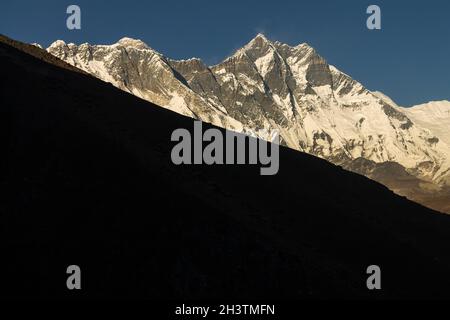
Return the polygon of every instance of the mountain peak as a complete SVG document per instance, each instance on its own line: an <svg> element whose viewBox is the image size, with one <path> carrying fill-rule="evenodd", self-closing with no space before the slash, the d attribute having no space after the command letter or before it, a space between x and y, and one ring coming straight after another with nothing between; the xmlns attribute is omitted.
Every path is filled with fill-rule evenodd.
<svg viewBox="0 0 450 320"><path fill-rule="evenodd" d="M258 39L258 38L262 40L270 42L267 38L263 33L258 33L255 37L254 39Z"/></svg>
<svg viewBox="0 0 450 320"><path fill-rule="evenodd" d="M66 45L65 41L61 40L57 40L53 42L49 47L50 48L65 46Z"/></svg>
<svg viewBox="0 0 450 320"><path fill-rule="evenodd" d="M150 49L150 48L146 43L139 39L135 39L127 37L124 37L118 41L117 44L119 44L125 47L132 47L138 49Z"/></svg>
<svg viewBox="0 0 450 320"><path fill-rule="evenodd" d="M267 44L269 45L273 43L268 39L267 38L264 34L260 33L259 33L247 44L247 46L262 45Z"/></svg>
<svg viewBox="0 0 450 320"><path fill-rule="evenodd" d="M238 57L244 55L249 51L258 50L258 51L263 50L270 47L273 47L273 43L265 37L265 35L261 33L258 33L257 35L244 46L236 51L234 55L231 57ZM228 60L229 58L225 59Z"/></svg>
<svg viewBox="0 0 450 320"><path fill-rule="evenodd" d="M305 42L303 43L301 43L294 47L300 49L302 48L305 49L311 48L309 49L314 49L309 43Z"/></svg>

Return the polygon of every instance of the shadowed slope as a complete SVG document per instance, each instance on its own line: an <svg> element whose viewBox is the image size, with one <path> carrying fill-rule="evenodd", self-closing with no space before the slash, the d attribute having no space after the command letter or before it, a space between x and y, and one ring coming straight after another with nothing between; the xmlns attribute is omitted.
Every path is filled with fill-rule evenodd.
<svg viewBox="0 0 450 320"><path fill-rule="evenodd" d="M31 55L38 59L69 70L79 72L87 75L88 73L84 72L84 71L77 68L62 60L61 60L50 54L44 49L35 46L30 44L20 42L12 39L1 34L0 35L0 42L15 48Z"/></svg>

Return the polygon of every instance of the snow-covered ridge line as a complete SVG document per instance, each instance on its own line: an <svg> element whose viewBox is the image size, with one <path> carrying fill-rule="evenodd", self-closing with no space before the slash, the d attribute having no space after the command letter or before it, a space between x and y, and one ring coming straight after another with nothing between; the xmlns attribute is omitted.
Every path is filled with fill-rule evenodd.
<svg viewBox="0 0 450 320"><path fill-rule="evenodd" d="M143 41L139 39L135 39L128 37L124 37L114 43L110 44L97 44L94 46L112 47L110 46L121 45L128 47L133 47L136 49L147 50L151 50L164 56L166 56L151 48L148 44ZM286 46L290 48L309 48L315 50L307 43L301 43L296 46L290 46L277 41L273 42L267 39L265 35L261 33L258 33L254 40L261 37L265 41L279 45ZM59 39L54 41L47 49L47 50L52 47L64 45L80 46L85 45L90 45L87 41L78 45L74 43L67 43L63 40ZM202 59L198 57L193 57L181 59L177 59L166 57L168 59L174 61L183 62L196 61L200 61L204 63ZM243 48L237 50L234 54L226 58L221 62L214 65L208 65L209 68L212 68L220 64L233 57L239 51L243 49ZM34 43L32 44L42 48L41 44ZM249 43L247 46L251 44Z"/></svg>

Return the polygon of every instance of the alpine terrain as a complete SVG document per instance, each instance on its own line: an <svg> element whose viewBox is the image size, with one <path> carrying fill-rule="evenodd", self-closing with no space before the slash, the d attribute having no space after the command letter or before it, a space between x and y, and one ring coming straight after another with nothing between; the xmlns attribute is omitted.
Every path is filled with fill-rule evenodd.
<svg viewBox="0 0 450 320"><path fill-rule="evenodd" d="M360 83L330 64L306 43L294 46L268 40L264 35L258 34L255 38L229 58L214 66L208 66L196 58L181 61L168 58L159 53L140 40L124 38L112 45L68 44L60 40L53 43L46 51L78 68L141 98L182 114L231 130L255 134L268 140L275 129L279 132L282 144L296 150L312 154L383 183L394 191L411 199L444 212L450 211L450 136L447 129L450 122L450 102L436 102L411 108L402 108L382 93L369 91Z"/></svg>
<svg viewBox="0 0 450 320"><path fill-rule="evenodd" d="M383 185L314 156L285 147L279 147L280 170L277 175L261 176L259 165L173 165L171 133L178 128L194 129L194 120L148 102L78 70L37 47L16 42L0 35L0 142L4 149L0 161L0 249L2 253L0 299L140 299L164 309L164 320L175 301L257 301L308 300L302 305L310 305L310 299L362 299L449 298L450 240L450 215L442 214L397 195ZM333 112L341 117L354 114L339 102L328 105L311 104L332 85L313 86L305 94L286 77L285 87L278 88L268 79L263 81L265 94L249 84L235 98L244 105L233 109L225 79L207 68L197 73L199 90L204 75L222 85L203 90L215 90L222 101L211 99L209 114L226 125L251 124L255 128L271 124L292 139L295 129L307 139L313 119L332 120L327 114ZM119 52L127 63L115 70L137 70L127 56L149 56L143 65L153 62L172 78L165 79L185 95L186 109L201 114L192 103L207 101L204 95L193 92L193 78L182 76L182 63L175 69L164 59L146 49L131 49L118 45L110 49L112 56ZM81 290L67 290L68 268L71 264L81 267ZM230 78L243 72L251 72L250 63L239 62L244 56L224 63ZM368 266L381 266L381 290L368 290ZM169 93L174 88L150 81L138 81L131 72L122 79L133 79L142 88L151 84L152 90ZM252 105L249 90L264 103L252 116L236 111ZM404 121L388 115L397 131L416 139L420 128L398 129ZM292 97L293 110L269 102L274 96L285 97ZM322 64L316 66L309 81L315 84L325 78ZM312 137L308 143L322 142L323 152L327 152L323 140ZM364 121L358 132L371 132ZM422 144L412 149L419 159ZM336 142L330 140L329 147L337 154ZM302 110L303 103L318 110ZM437 142L431 155L437 156L439 151ZM101 64L89 62L93 69ZM279 60L285 71L291 70ZM225 134L226 129L214 127ZM361 113L368 112L363 104Z"/></svg>

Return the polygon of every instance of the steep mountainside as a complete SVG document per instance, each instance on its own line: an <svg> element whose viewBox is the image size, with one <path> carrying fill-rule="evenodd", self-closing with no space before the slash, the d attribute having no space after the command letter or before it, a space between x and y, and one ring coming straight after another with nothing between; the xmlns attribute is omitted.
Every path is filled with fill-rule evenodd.
<svg viewBox="0 0 450 320"><path fill-rule="evenodd" d="M371 92L350 77L329 64L308 43L293 47L277 42L273 42L260 34L229 58L215 66L208 67L199 59L177 61L165 57L139 40L124 38L114 45L67 44L62 41L56 41L46 50L63 60L141 98L156 103L174 111L235 131L252 132L265 139L275 130L279 130L283 145L318 156L351 170L360 163L352 163L361 158L375 164L396 163L412 177L418 185L434 184L440 190L450 183L450 146L447 139L441 137L442 131L428 130L427 125L391 101ZM409 188L403 189L388 183L393 190L415 199ZM371 172L356 171L371 177Z"/></svg>
<svg viewBox="0 0 450 320"><path fill-rule="evenodd" d="M250 298L277 299L366 297L370 298L449 297L450 241L450 217L432 211L396 195L380 184L315 157L283 147L280 151L280 172L273 176L261 176L256 166L174 166L171 161L171 134L177 127L192 130L193 120L139 99L93 77L58 67L16 49L0 41L0 68L4 76L0 78L0 141L4 151L0 160L0 247L2 254L0 295L9 297L110 298L130 297L160 299L246 299ZM76 263L82 268L82 290L74 293L66 289L66 267ZM382 268L382 291L367 291L366 268L374 263Z"/></svg>

